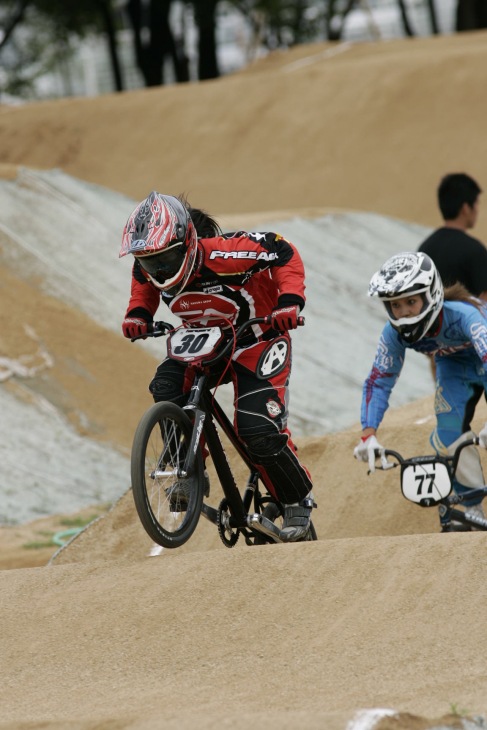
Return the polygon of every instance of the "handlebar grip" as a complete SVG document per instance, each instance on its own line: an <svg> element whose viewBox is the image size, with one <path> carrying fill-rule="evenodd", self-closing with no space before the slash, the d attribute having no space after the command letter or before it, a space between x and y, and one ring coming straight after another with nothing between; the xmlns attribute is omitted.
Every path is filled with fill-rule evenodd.
<svg viewBox="0 0 487 730"><path fill-rule="evenodd" d="M171 324L163 321L156 321L148 323L147 333L130 338L132 343L140 339L145 339L148 337L152 337L157 338L165 335L175 327Z"/></svg>
<svg viewBox="0 0 487 730"><path fill-rule="evenodd" d="M272 323L272 315L267 315L262 318L263 323L267 325L271 325ZM305 324L305 317L303 316L299 316L297 322L298 326L304 326Z"/></svg>

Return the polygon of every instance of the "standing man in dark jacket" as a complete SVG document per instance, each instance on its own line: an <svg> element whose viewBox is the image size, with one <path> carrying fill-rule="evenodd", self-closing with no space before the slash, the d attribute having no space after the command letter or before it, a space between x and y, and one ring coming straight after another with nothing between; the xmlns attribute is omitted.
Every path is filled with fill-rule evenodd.
<svg viewBox="0 0 487 730"><path fill-rule="evenodd" d="M439 272L444 286L449 287L459 281L474 296L487 300L487 250L481 242L468 234L467 230L474 228L479 213L479 197L482 190L476 181L465 173L453 173L443 177L437 190L439 208L444 222L443 226L434 231L419 247L418 251L425 253L433 260Z"/></svg>
<svg viewBox="0 0 487 730"><path fill-rule="evenodd" d="M466 232L476 225L479 211L479 198L482 191L477 182L466 173L453 173L445 175L441 180L437 192L438 204L444 223L422 242L417 251L427 254L434 262L446 290L459 282L473 296L487 301L487 250L481 242ZM436 379L436 371L434 359L430 358L432 376Z"/></svg>

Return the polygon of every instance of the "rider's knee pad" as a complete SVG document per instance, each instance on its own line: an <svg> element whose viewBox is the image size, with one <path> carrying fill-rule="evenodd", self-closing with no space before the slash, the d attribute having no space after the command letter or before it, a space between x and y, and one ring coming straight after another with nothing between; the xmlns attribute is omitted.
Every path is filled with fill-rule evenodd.
<svg viewBox="0 0 487 730"><path fill-rule="evenodd" d="M155 402L166 401L178 402L179 400L184 401L185 399L178 384L166 377L156 377L151 382L149 386L149 390L151 393Z"/></svg>
<svg viewBox="0 0 487 730"><path fill-rule="evenodd" d="M468 487L478 487L484 485L484 477L479 454L477 448L473 445L462 449L457 467L455 480L461 485ZM431 437L431 442L436 451L441 455L452 455L457 447L466 440L474 437L474 433L470 431L465 432L449 446L445 446L440 439L435 429Z"/></svg>
<svg viewBox="0 0 487 730"><path fill-rule="evenodd" d="M271 460L286 446L288 438L286 434L275 431L268 433L255 434L248 436L241 436L246 444L253 459L258 463L265 464L267 460Z"/></svg>

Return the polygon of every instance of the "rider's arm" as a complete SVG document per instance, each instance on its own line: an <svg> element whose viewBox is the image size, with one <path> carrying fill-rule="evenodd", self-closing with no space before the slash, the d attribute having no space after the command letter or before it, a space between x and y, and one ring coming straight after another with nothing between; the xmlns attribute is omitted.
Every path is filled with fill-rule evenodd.
<svg viewBox="0 0 487 730"><path fill-rule="evenodd" d="M218 276L222 275L232 284L232 275L245 281L249 277L261 271L269 270L273 281L278 290L279 306L288 306L296 304L303 310L305 302L304 265L295 246L278 234L271 232L255 233L237 232L212 239L211 249L203 247L206 265Z"/></svg>
<svg viewBox="0 0 487 730"><path fill-rule="evenodd" d="M487 365L487 305L483 305L482 312L473 307L469 307L468 316L465 320L464 326L466 331L479 358L484 365Z"/></svg>
<svg viewBox="0 0 487 730"><path fill-rule="evenodd" d="M372 427L364 427L362 431L362 440L366 440L369 436L374 435L376 435L376 429Z"/></svg>
<svg viewBox="0 0 487 730"><path fill-rule="evenodd" d="M160 301L160 291L144 276L139 263L135 261L132 271L131 292L126 314L132 314L139 312L145 311L153 318L158 308Z"/></svg>
<svg viewBox="0 0 487 730"><path fill-rule="evenodd" d="M304 308L305 300L305 273L303 261L296 247L291 243L277 234L267 234L268 238L273 237L272 246L277 252L277 256L272 263L272 277L279 289L279 306L286 306L294 304L299 305L301 310Z"/></svg>
<svg viewBox="0 0 487 730"><path fill-rule="evenodd" d="M363 436L374 434L379 426L388 407L390 395L403 367L405 354L405 347L395 331L388 322L382 332L372 368L364 383L363 390L361 412L361 423L363 431Z"/></svg>

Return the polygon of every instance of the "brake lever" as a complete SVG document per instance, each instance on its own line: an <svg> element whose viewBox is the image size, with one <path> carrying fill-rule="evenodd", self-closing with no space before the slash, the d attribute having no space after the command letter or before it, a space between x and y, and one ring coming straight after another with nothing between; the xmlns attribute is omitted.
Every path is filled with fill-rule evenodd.
<svg viewBox="0 0 487 730"><path fill-rule="evenodd" d="M147 333L130 338L132 343L140 339L146 339L149 337L156 338L167 335L171 331L174 329L174 325L163 321L157 321L152 323L152 328Z"/></svg>
<svg viewBox="0 0 487 730"><path fill-rule="evenodd" d="M375 467L375 470L381 470L385 471L389 470L398 466L398 462L389 462L383 450L376 450L376 456L378 457L380 456L381 465ZM370 469L367 472L367 476L374 472Z"/></svg>
<svg viewBox="0 0 487 730"><path fill-rule="evenodd" d="M380 468L385 471L394 468L398 466L398 464L394 462L389 462L384 454L381 454L381 466Z"/></svg>

